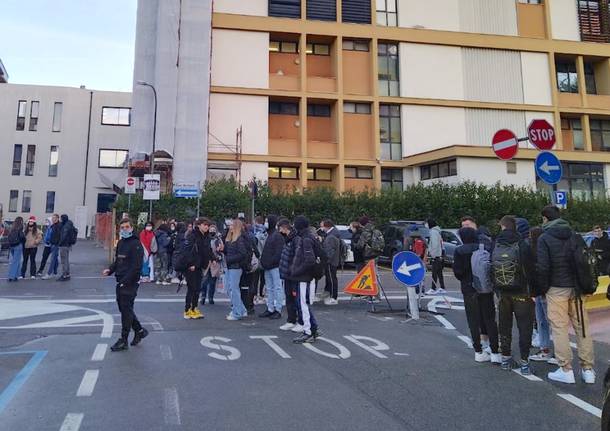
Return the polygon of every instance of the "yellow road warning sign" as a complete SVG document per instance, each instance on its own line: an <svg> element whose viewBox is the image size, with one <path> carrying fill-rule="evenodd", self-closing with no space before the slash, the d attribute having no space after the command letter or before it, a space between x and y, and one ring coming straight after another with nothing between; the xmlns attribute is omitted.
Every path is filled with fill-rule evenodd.
<svg viewBox="0 0 610 431"><path fill-rule="evenodd" d="M371 260L344 289L344 293L355 295L368 296L377 296L379 292L379 287L377 281L377 277L374 260Z"/></svg>

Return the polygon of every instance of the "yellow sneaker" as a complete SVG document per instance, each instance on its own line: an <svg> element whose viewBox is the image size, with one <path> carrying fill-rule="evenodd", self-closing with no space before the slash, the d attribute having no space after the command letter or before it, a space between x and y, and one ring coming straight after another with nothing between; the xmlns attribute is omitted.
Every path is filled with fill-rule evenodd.
<svg viewBox="0 0 610 431"><path fill-rule="evenodd" d="M193 310L189 310L184 312L184 319L189 320L193 318L192 311Z"/></svg>
<svg viewBox="0 0 610 431"><path fill-rule="evenodd" d="M191 318L194 319L200 319L204 318L204 316L198 308L194 308L196 309L191 310Z"/></svg>

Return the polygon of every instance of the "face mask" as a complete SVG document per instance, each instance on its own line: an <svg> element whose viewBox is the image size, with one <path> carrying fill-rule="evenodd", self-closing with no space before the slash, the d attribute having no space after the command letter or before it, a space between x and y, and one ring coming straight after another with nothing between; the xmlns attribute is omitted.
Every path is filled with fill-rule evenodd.
<svg viewBox="0 0 610 431"><path fill-rule="evenodd" d="M152 231L153 227L152 229L152 226L146 226L145 230L146 229L148 231Z"/></svg>
<svg viewBox="0 0 610 431"><path fill-rule="evenodd" d="M126 239L131 237L133 234L133 229L129 230L125 230L121 229L120 232L120 236L122 239Z"/></svg>
<svg viewBox="0 0 610 431"><path fill-rule="evenodd" d="M266 222L264 224L265 229L268 229L269 228L269 224L270 223Z"/></svg>
<svg viewBox="0 0 610 431"><path fill-rule="evenodd" d="M169 229L171 229L171 231L175 231L177 229L173 226Z"/></svg>

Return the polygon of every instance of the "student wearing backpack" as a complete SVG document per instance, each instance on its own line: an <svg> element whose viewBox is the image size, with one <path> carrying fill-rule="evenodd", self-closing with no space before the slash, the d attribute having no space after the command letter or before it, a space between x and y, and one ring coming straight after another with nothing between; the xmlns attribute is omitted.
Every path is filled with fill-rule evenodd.
<svg viewBox="0 0 610 431"><path fill-rule="evenodd" d="M458 232L463 244L455 249L453 271L460 283L464 301L466 315L475 354L475 361L480 363L490 361L495 364L501 364L501 356L498 351L498 331L495 319L494 295L488 275L489 263L489 253L482 244L478 243L477 232L474 228L461 228ZM488 331L490 343L491 354L484 350L481 341L481 326L483 322ZM472 257L476 252L487 253L487 265L483 256L477 260ZM473 269L473 260L481 263L482 267ZM478 280L475 280L475 272Z"/></svg>
<svg viewBox="0 0 610 431"><path fill-rule="evenodd" d="M583 307L582 290L589 288L579 284L579 273L595 270L576 261L578 250L582 255L586 250L583 239L573 231L568 222L561 218L560 209L550 204L541 211L544 233L539 237L537 252L537 270L540 288L546 295L548 307L548 317L552 330L555 353L559 366L557 370L548 374L548 379L564 383L575 384L575 378L572 366L572 353L568 331L571 324L576 335L581 371L581 379L588 384L595 384L596 377L594 369L594 355L593 340L587 332L588 324L588 311Z"/></svg>
<svg viewBox="0 0 610 431"><path fill-rule="evenodd" d="M329 295L323 299L325 305L338 305L338 281L337 272L339 267L344 260L344 256L346 251L346 246L341 237L332 220L327 219L322 222L322 228L325 234L322 246L326 254L327 260L327 264L325 268L325 282L326 280L325 291Z"/></svg>
<svg viewBox="0 0 610 431"><path fill-rule="evenodd" d="M155 232L155 237L157 244L157 251L154 257L155 280L157 285L161 284L165 285L169 285L168 278L169 254L171 239L168 225L163 223L159 226Z"/></svg>
<svg viewBox="0 0 610 431"><path fill-rule="evenodd" d="M266 300L267 310L258 316L263 318L280 319L284 300L284 290L280 276L280 271L279 269L281 257L285 242L283 235L278 231L276 227L278 219L276 215L269 215L267 218L268 227L266 240L262 251L260 263L264 272L266 291Z"/></svg>
<svg viewBox="0 0 610 431"><path fill-rule="evenodd" d="M364 261L361 269L368 264L371 260L376 262L377 258L382 254L385 247L385 241L383 235L375 226L371 220L368 217L364 216L359 218L359 223L362 227L362 232L356 244L356 248L361 254ZM379 300L379 293L376 298L370 297L370 302L374 302Z"/></svg>
<svg viewBox="0 0 610 431"><path fill-rule="evenodd" d="M61 225L59 247L60 260L62 268L62 273L58 280L59 281L66 281L70 280L70 263L69 259L71 248L76 243L78 231L74 226L73 223L65 213L61 217Z"/></svg>
<svg viewBox="0 0 610 431"><path fill-rule="evenodd" d="M9 252L10 260L8 270L8 282L17 282L20 274L23 252L23 247L25 240L23 221L23 217L16 217L8 234Z"/></svg>
<svg viewBox="0 0 610 431"><path fill-rule="evenodd" d="M532 298L537 293L532 291L534 270L532 265L534 260L530 246L517 232L517 222L513 216L504 216L500 221L501 232L496 239L492 255L492 278L495 290L499 296L499 325L500 341L502 352L502 370L512 370L512 357L511 353L513 322L513 314L517 323L519 338L520 359L519 366L522 375L531 375L529 360L533 328L535 316L535 304Z"/></svg>
<svg viewBox="0 0 610 431"><path fill-rule="evenodd" d="M360 272L365 266L363 252L357 245L359 242L363 231L362 227L358 221L353 221L350 225L350 230L352 234L351 245L350 244L354 257L354 263L356 272Z"/></svg>
<svg viewBox="0 0 610 431"><path fill-rule="evenodd" d="M433 219L428 219L427 224L430 236L428 250L430 256L432 267L432 280L430 288L426 293L428 295L432 295L438 293L446 293L443 272L443 243L441 234L441 230L437 223Z"/></svg>
<svg viewBox="0 0 610 431"><path fill-rule="evenodd" d="M244 224L244 229L242 233L242 239L244 240L248 254L243 266L243 270L240 279L240 294L245 307L248 314L255 314L254 304L254 300L257 293L257 281L260 258L260 254L258 250L258 241L249 225Z"/></svg>

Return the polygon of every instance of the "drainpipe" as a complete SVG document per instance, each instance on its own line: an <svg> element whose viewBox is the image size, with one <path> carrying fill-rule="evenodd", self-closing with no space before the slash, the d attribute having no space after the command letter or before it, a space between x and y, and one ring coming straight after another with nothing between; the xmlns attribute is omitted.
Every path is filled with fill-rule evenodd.
<svg viewBox="0 0 610 431"><path fill-rule="evenodd" d="M83 191L83 195L82 204L84 207L86 204L86 194L88 174L88 169L89 157L90 145L91 127L92 111L92 107L93 91L90 91L89 115L88 120L87 142L86 147L85 171Z"/></svg>

